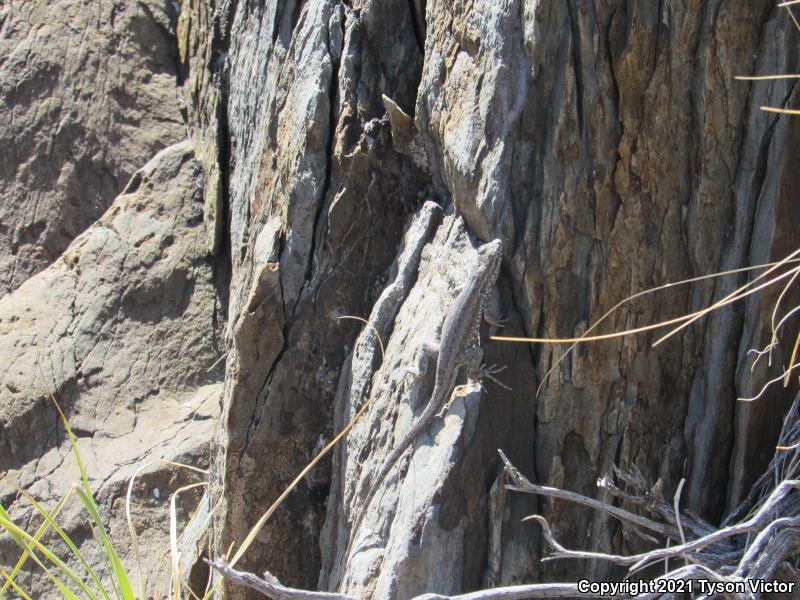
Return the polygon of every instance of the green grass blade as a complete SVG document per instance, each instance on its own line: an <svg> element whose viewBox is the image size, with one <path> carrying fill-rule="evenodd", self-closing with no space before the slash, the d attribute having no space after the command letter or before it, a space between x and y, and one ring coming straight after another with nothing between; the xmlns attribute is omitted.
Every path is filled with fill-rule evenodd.
<svg viewBox="0 0 800 600"><path fill-rule="evenodd" d="M10 587L16 591L20 596L24 600L31 600L31 598L18 586L14 580L5 570L0 567L0 573L6 580L6 584L3 589L7 589L7 587ZM0 598L3 592L0 589Z"/></svg>
<svg viewBox="0 0 800 600"><path fill-rule="evenodd" d="M72 552L84 568L89 576L95 584L105 600L111 600L105 591L101 581L95 572L88 563L80 551L75 545L67 534L48 513L35 499L19 488L20 493L24 494L34 507L44 518L47 523L56 531Z"/></svg>
<svg viewBox="0 0 800 600"><path fill-rule="evenodd" d="M44 545L29 534L4 517L0 517L0 528L5 529L14 540L31 558L48 576L68 600L80 600L59 578L55 576L39 558L31 547L35 547L38 551L79 587L84 594L91 600L98 600L96 595L92 591L71 568L60 559Z"/></svg>
<svg viewBox="0 0 800 600"><path fill-rule="evenodd" d="M90 492L88 494L81 489L77 489L76 491L90 517L95 524L99 533L104 550L111 564L115 577L115 581L118 586L124 600L136 600L133 589L123 565L107 534L95 502Z"/></svg>
<svg viewBox="0 0 800 600"><path fill-rule="evenodd" d="M4 597L10 587L15 587L13 584L14 579L27 560L28 556L27 552L23 552L13 569L10 575L4 572L6 582L0 589L0 598ZM71 490L61 498L56 504L52 512L52 518L57 516L71 494ZM33 537L37 541L49 530L49 526L46 521L38 528ZM0 516L12 522L13 520L3 506L0 504Z"/></svg>
<svg viewBox="0 0 800 600"><path fill-rule="evenodd" d="M52 399L61 418L70 441L80 471L84 489L75 489L78 495L100 534L102 545L106 556L110 562L115 576L115 593L121 594L124 600L136 600L134 593L126 572L106 532L90 487L87 472L81 458L76 439L63 412L54 397Z"/></svg>
<svg viewBox="0 0 800 600"><path fill-rule="evenodd" d="M85 492L93 498L92 492L90 487L87 473L78 449L77 441L70 427L67 419L54 397L51 394L51 398L61 418L66 431L81 474L81 478L83 483Z"/></svg>

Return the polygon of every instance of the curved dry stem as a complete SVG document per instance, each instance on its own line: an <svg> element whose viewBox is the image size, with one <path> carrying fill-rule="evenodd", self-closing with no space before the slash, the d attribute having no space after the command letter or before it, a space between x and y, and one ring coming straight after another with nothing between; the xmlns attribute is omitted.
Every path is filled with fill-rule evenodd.
<svg viewBox="0 0 800 600"><path fill-rule="evenodd" d="M339 320L346 319L356 320L361 322L368 326L372 330L376 337L378 341L380 348L381 352L382 360L385 359L385 350L383 342L379 333L376 327L372 323L365 319L361 317L348 315L338 317Z"/></svg>
<svg viewBox="0 0 800 600"><path fill-rule="evenodd" d="M800 270L795 272L791 279L786 283L776 301L771 316L771 329L774 338L776 331L776 322L777 314L785 296L788 292L792 285L800 274Z"/></svg>
<svg viewBox="0 0 800 600"><path fill-rule="evenodd" d="M546 343L550 344L567 343L577 343L599 341L613 339L662 328L671 325L682 324L655 342L652 346L654 347L678 331L684 328L689 322L693 322L712 311L747 297L787 277L800 267L797 267L745 292L741 291L751 284L743 286L733 293L711 306L690 314L649 325L613 333L591 336L585 336L574 338L538 338L495 336L491 336L492 340L531 343Z"/></svg>
<svg viewBox="0 0 800 600"><path fill-rule="evenodd" d="M137 581L140 597L145 598L145 590L139 546L139 540L133 522L131 512L131 500L135 481L142 471L156 464L165 464L193 471L204 475L208 475L208 470L201 469L187 464L175 462L163 459L157 459L148 462L137 468L130 480L127 488L125 500L125 513L126 521L131 541L133 554L137 569Z"/></svg>
<svg viewBox="0 0 800 600"><path fill-rule="evenodd" d="M750 371L753 372L759 361L766 353L770 355L768 366L772 366L771 355L772 350L779 344L778 333L788 320L798 312L800 312L800 305L798 305L785 314L778 323L772 325L772 335L769 343L760 350L750 349L747 354L755 353L757 356L752 365ZM791 365L794 362L793 359L789 361Z"/></svg>
<svg viewBox="0 0 800 600"><path fill-rule="evenodd" d="M170 540L170 545L172 592L174 600L180 600L181 581L180 580L180 562L181 554L178 548L177 521L177 499L178 495L186 491L202 486L207 486L207 482L198 482L181 487L171 495L169 508L170 520L169 534Z"/></svg>
<svg viewBox="0 0 800 600"><path fill-rule="evenodd" d="M624 305L638 298L669 288L692 283L708 279L735 274L772 266L777 263L770 263L766 264L724 271L719 273L689 278L677 282L673 282L638 292L620 301L607 311L585 331L581 338L582 339L590 332L596 328L607 318ZM558 366L574 349L578 342L573 342L571 346L562 354L558 358L543 377L536 391L537 397L544 384Z"/></svg>
<svg viewBox="0 0 800 600"><path fill-rule="evenodd" d="M616 304L591 325L578 340L582 340L606 319L624 305L638 298L673 287L694 283L705 280L767 268L779 265L781 261L775 261L769 263L727 270L717 273L689 278L675 282L672 282L644 290L627 297ZM537 397L546 382L558 366L575 348L579 341L573 341L570 347L562 354L558 358L543 377L536 391ZM792 259L786 263L798 263L800 259Z"/></svg>
<svg viewBox="0 0 800 600"><path fill-rule="evenodd" d="M794 363L777 377L767 382L755 396L748 398L737 398L737 401L746 402L752 402L757 400L764 394L768 387L777 382L783 380L788 377L791 372L800 365L800 363Z"/></svg>
<svg viewBox="0 0 800 600"><path fill-rule="evenodd" d="M789 262L789 260L800 254L800 247L785 258L751 281L741 286L720 300L703 310L697 315L687 320L667 334L658 339L653 345L653 348L676 333L680 331L701 317L721 307L743 298L772 285L776 282L796 273L800 267L795 267L780 275L759 285L745 293L741 293L759 281Z"/></svg>

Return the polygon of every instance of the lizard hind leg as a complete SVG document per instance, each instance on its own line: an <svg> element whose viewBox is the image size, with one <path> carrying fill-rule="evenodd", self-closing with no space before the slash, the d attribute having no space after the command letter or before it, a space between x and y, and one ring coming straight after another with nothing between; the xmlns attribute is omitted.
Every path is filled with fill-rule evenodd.
<svg viewBox="0 0 800 600"><path fill-rule="evenodd" d="M483 359L483 351L481 347L477 345L473 345L464 349L457 355L455 363L457 368L464 367L467 374L468 379L474 379L470 374L478 371ZM449 409L454 399L451 392L450 397L437 414L437 417L443 417Z"/></svg>
<svg viewBox="0 0 800 600"><path fill-rule="evenodd" d="M479 372L483 357L483 351L481 347L477 345L473 345L466 348L460 352L457 358L457 364L464 367L469 378L474 373Z"/></svg>
<svg viewBox="0 0 800 600"><path fill-rule="evenodd" d="M484 319L491 325L500 328L504 327L508 320L503 314L500 307L500 299L499 290L495 287L487 297L484 305L483 314Z"/></svg>
<svg viewBox="0 0 800 600"><path fill-rule="evenodd" d="M495 375L504 371L507 367L506 365L499 367L496 365L491 365L481 364L476 370L475 372L469 375L470 379L477 381L482 381L485 379L489 379L499 386L508 391L512 391L512 388L508 386L495 377Z"/></svg>

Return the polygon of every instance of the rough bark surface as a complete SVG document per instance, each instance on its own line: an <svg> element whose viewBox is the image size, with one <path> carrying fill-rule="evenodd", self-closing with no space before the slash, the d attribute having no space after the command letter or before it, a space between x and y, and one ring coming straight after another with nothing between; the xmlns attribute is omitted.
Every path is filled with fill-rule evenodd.
<svg viewBox="0 0 800 600"><path fill-rule="evenodd" d="M509 246L500 284L511 319L503 333L573 336L626 296L659 284L777 257L796 242L793 231L777 231L794 189L784 166L795 125L758 107L792 105L792 82L735 82L735 74L792 72L797 62L789 16L768 2L629 3L525 2L230 2L217 3L216 44L228 53L226 63L210 69L222 81L215 131L229 133L217 142L227 177L231 272L228 372L216 474L226 508L217 525L219 549L239 538L327 438L368 398L398 398L385 413L372 407L329 468L319 468L278 512L244 560L249 569L268 568L287 584L396 597L574 575L575 564L553 563L540 570L536 558L537 531L515 517L534 509L497 491L498 459L490 452L462 450L449 458L473 478L435 493L441 480L421 482L420 465L436 438L436 423L399 480L392 477L368 521L377 534L362 554L343 556L364 478L401 437L411 413L398 407L425 398L391 372L415 364L416 342L401 343L404 329L435 325L459 283L466 256L444 243L434 261L449 283L438 288L425 260L412 278L430 304L416 313L412 291L398 301L397 316L381 330L387 356L356 360L358 327L334 319L344 313L367 317L396 275L389 266L408 248L407 232L422 200L431 199L463 216L465 231L481 241L500 236ZM745 376L744 353L759 341L766 297L703 321L652 351L652 334L584 346L560 365L537 398L534 389L558 355L557 347L510 347L484 340L484 349L514 367L504 379L513 393L487 386L469 449L505 448L521 469L542 483L596 495L595 482L615 462L635 466L670 494L685 476L684 504L713 520L740 499L765 463L778 426L764 416L785 406L780 395L746 407L736 404L770 376L763 370ZM647 297L614 315L607 329L638 326L698 309L734 288L736 277ZM580 508L549 501L537 507L554 524L558 537L596 550L618 547L628 539L607 520ZM392 149L380 97L384 94L413 117L421 153L411 159ZM423 534L441 524L472 551L454 552L452 538ZM433 237L446 240L451 217L446 217ZM192 117L199 126L210 118L200 105ZM423 503L415 512L402 506L411 501Z"/></svg>
<svg viewBox="0 0 800 600"><path fill-rule="evenodd" d="M613 576L602 563L539 562L540 529L520 518L535 511L545 515L556 538L570 548L620 553L643 543L603 515L580 506L507 494L497 447L532 481L614 502L595 482L616 464L637 470L670 498L683 477L682 505L713 523L743 498L768 461L792 390L775 390L754 404L738 403L776 375L787 358L778 353L751 372L747 350L763 345L776 292L767 292L694 324L654 349L652 333L580 346L541 383L566 346L511 345L489 339L499 331L483 325L481 342L487 362L509 367L497 377L510 388L459 380L450 409L423 433L365 508L370 482L430 398L433 370L420 361L422 343L434 341L482 242L500 237L506 250L497 290L508 336L574 337L626 296L666 283L779 258L799 245L795 218L797 122L759 109L762 105L796 108L795 80L736 81L736 75L798 72L797 32L788 12L770 1L486 0L184 0L174 29L191 141L166 150L137 174L106 215L73 242L78 230L98 218L101 194L91 187L81 199L80 223L63 236L73 244L48 269L20 283L63 249L54 246L8 280L11 292L1 302L0 468L41 474L39 455L59 450L44 392L56 389L77 429L93 436L135 434L149 407L214 392L221 399L220 417L195 435L193 457L210 448L213 539L218 556L243 541L252 525L312 457L369 401L368 408L344 442L291 493L235 568L274 574L288 586L388 599L530 582ZM636 327L695 311L723 297L745 279L742 275L673 288L637 299L606 320L603 332ZM174 67L154 68L138 98L136 131L149 143L121 150L111 182L131 172L181 128L159 82ZM44 52L31 33L35 2L3 7L1 42ZM26 158L4 145L2 169L11 193L37 202ZM13 114L44 115L53 92L3 97ZM39 222L28 201L2 201L12 224ZM46 185L56 214L77 180L57 176ZM2 241L13 258L26 225L8 225L3 217ZM0 63L3 89L14 89L19 56ZM30 155L57 170L80 161L54 161L35 146ZM164 15L146 2L128 6L160 24ZM30 235L28 257L48 247L41 232ZM224 584L225 598L251 597L245 588ZM152 24L136 30L158 38L171 29ZM71 79L65 88L80 99L83 79ZM133 57L168 56L157 44ZM155 120L164 126L157 143L148 131ZM67 11L58 26L85 22ZM141 442L143 449L160 448L159 436ZM357 532L350 528L361 510L367 511ZM141 72L129 56L122 72ZM101 60L97 73L115 71ZM224 352L218 371L206 372Z"/></svg>

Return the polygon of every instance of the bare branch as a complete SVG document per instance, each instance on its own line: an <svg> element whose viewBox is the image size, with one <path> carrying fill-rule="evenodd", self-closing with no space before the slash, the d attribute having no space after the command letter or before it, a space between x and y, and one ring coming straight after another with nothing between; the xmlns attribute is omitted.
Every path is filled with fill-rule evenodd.
<svg viewBox="0 0 800 600"><path fill-rule="evenodd" d="M430 593L417 596L411 600L517 600L541 598L576 597L599 598L599 594L579 593L577 584L569 583L565 584L537 584L503 587L451 596ZM263 579L251 573L243 572L233 569L224 560L208 561L211 566L226 578L235 583L246 586L257 591L274 600L356 600L354 597L339 593L306 591L283 586L276 577L266 572Z"/></svg>
<svg viewBox="0 0 800 600"><path fill-rule="evenodd" d="M724 576L702 565L693 564L681 567L654 580L655 582L672 580L676 581L701 580L719 583L727 583L735 580ZM637 596L640 600L648 600L662 597L663 593L648 593ZM730 598L745 598L746 596L731 594Z"/></svg>
<svg viewBox="0 0 800 600"><path fill-rule="evenodd" d="M677 528L648 519L625 510L576 493L549 487L533 484L517 470L502 451L498 450L508 473L517 485L513 486L509 485L505 487L510 490L568 500L580 504L584 505L609 514L624 522L631 523L672 538L679 539L679 534Z"/></svg>
<svg viewBox="0 0 800 600"><path fill-rule="evenodd" d="M676 556L682 556L704 548L732 536L759 530L767 526L774 516L773 512L784 498L791 490L800 486L800 480L785 480L779 484L754 516L750 519L741 523L724 528L706 536L681 545L666 549L656 550L638 556L638 560L631 569L637 569L653 561Z"/></svg>
<svg viewBox="0 0 800 600"><path fill-rule="evenodd" d="M357 600L353 597L343 594L300 590L283 586L276 577L267 572L263 579L251 573L239 571L232 568L223 560L219 559L215 561L207 561L211 566L226 578L233 582L255 590L274 600Z"/></svg>
<svg viewBox="0 0 800 600"><path fill-rule="evenodd" d="M791 557L796 557L800 551L800 530L792 528L779 532L771 542L767 550L758 557L757 561L755 561L749 575L751 578L762 579L772 578L779 566L786 560Z"/></svg>

